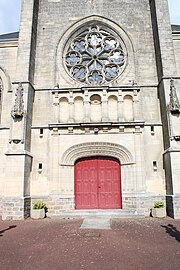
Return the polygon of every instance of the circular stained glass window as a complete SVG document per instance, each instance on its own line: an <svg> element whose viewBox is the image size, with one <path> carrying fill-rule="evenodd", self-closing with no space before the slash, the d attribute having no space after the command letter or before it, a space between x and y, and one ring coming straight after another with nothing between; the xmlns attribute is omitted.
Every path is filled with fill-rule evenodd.
<svg viewBox="0 0 180 270"><path fill-rule="evenodd" d="M74 38L71 43L66 52L65 57L65 65L68 72L71 77L78 81L93 85L101 84L105 82L109 82L117 78L123 71L125 67L127 60L127 53L123 41L114 34L113 34L102 27L97 25L93 25L88 28Z"/></svg>

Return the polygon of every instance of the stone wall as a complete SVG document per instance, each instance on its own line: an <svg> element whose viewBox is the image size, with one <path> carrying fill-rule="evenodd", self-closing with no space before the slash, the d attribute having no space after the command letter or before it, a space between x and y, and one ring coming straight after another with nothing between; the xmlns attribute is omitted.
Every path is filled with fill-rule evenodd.
<svg viewBox="0 0 180 270"><path fill-rule="evenodd" d="M47 216L52 217L56 216L60 216L63 210L64 211L74 210L75 208L74 200L74 196L66 196L62 197L61 195L49 195L51 196L43 197L45 196L37 197L32 197L32 204L38 200L41 200L46 203L47 209Z"/></svg>
<svg viewBox="0 0 180 270"><path fill-rule="evenodd" d="M175 57L177 69L177 74L180 78L180 34L173 34L173 42L175 53Z"/></svg>
<svg viewBox="0 0 180 270"><path fill-rule="evenodd" d="M144 195L140 194L139 196L129 195L131 194L122 197L122 209L125 210L133 210L144 215L148 217L149 216L151 215L151 210L153 207L155 202L158 201L163 201L166 208L166 203L165 196L156 196L144 194ZM32 203L38 200L41 200L46 203L47 209L47 216L50 217L60 216L63 215L63 212L70 212L74 210L75 208L74 196L67 196L61 197L63 196L56 194L58 195L52 195L45 197L33 197L32 199Z"/></svg>
<svg viewBox="0 0 180 270"><path fill-rule="evenodd" d="M146 216L150 216L151 210L153 207L155 202L158 201L163 201L166 208L166 203L165 196L163 196L151 195L147 193L148 194L141 194L134 196L125 196L123 199L123 203L124 209L134 209L142 213Z"/></svg>
<svg viewBox="0 0 180 270"><path fill-rule="evenodd" d="M35 81L37 89L46 89L54 87L57 82L62 87L74 87L74 80L69 80L69 76L65 73L63 68L57 70L58 65L59 67L58 45L61 44L63 49L68 39L76 29L94 19L102 22L102 24L108 25L116 30L121 35L122 31L126 37L127 45L128 41L136 54L128 59L130 65L134 60L136 67L136 75L133 74L133 67L123 81L120 79L119 83L127 84L130 80L134 80L141 84L154 84L156 81L156 71L154 50L151 23L151 17L149 3L145 0L139 2L135 0L131 1L127 0L120 3L120 4L116 1L110 2L109 0L99 1L82 1L77 0L73 1L66 1L66 4L62 1L40 1L38 24L38 33L36 57L36 64ZM82 85L76 82L76 88ZM65 36L68 31L69 36ZM131 55L131 51L127 52ZM57 72L59 76L55 76Z"/></svg>
<svg viewBox="0 0 180 270"><path fill-rule="evenodd" d="M5 220L22 220L29 217L30 215L30 208L31 202L30 198L11 197L3 197L2 200L2 219Z"/></svg>
<svg viewBox="0 0 180 270"><path fill-rule="evenodd" d="M1 68L3 72L4 71L10 81L10 89L5 89L8 91L12 91L12 87L11 83L15 81L16 77L16 67L17 55L18 45L18 41L14 41L4 42L1 41L0 44L0 70Z"/></svg>
<svg viewBox="0 0 180 270"><path fill-rule="evenodd" d="M2 196L0 196L0 216L2 216L3 211L2 204L3 206L2 201Z"/></svg>
<svg viewBox="0 0 180 270"><path fill-rule="evenodd" d="M15 79L15 68L17 53L17 42L11 46L11 41L9 45L7 41L5 44L0 42L0 78L2 82L1 96L1 100L0 117L0 128L6 128L10 126L10 114L11 110L12 94L13 87L12 83Z"/></svg>

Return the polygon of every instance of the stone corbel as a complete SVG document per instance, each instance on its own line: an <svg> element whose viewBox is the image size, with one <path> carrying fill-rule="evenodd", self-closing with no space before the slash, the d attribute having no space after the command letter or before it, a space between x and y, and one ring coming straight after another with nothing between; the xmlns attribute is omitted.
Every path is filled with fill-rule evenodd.
<svg viewBox="0 0 180 270"><path fill-rule="evenodd" d="M52 136L59 136L59 129L55 127L54 129L53 127Z"/></svg>
<svg viewBox="0 0 180 270"><path fill-rule="evenodd" d="M84 94L86 101L89 101L89 93L88 89L85 89L84 92Z"/></svg>
<svg viewBox="0 0 180 270"><path fill-rule="evenodd" d="M71 91L73 90L69 91L69 100L73 101L73 91Z"/></svg>
<svg viewBox="0 0 180 270"><path fill-rule="evenodd" d="M105 101L106 103L107 99L107 90L105 89L103 89L102 93L102 97L103 101Z"/></svg>
<svg viewBox="0 0 180 270"><path fill-rule="evenodd" d="M139 126L135 126L135 130L134 133L139 134L141 133L141 127Z"/></svg>
<svg viewBox="0 0 180 270"><path fill-rule="evenodd" d="M73 127L68 127L68 132L69 134L73 134Z"/></svg>
<svg viewBox="0 0 180 270"><path fill-rule="evenodd" d="M122 89L119 89L118 92L118 101L123 101L123 96Z"/></svg>

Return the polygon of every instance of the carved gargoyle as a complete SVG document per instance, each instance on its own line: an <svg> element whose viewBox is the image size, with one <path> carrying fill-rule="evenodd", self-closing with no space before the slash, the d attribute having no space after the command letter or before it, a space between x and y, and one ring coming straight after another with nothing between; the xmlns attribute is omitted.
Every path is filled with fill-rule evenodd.
<svg viewBox="0 0 180 270"><path fill-rule="evenodd" d="M17 88L16 90L15 97L15 101L14 108L11 112L11 116L15 119L18 118L22 118L24 114L24 108L23 93L24 90L21 83L19 83Z"/></svg>

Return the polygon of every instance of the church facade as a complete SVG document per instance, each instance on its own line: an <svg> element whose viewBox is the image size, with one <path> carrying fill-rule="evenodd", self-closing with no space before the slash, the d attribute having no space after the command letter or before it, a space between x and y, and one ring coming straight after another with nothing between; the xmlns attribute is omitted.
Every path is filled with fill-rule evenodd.
<svg viewBox="0 0 180 270"><path fill-rule="evenodd" d="M171 29L167 0L144 0L138 1L80 0L22 0L20 32L0 36L0 214L3 220L10 219L24 219L30 215L32 201L42 200L47 204L49 216L59 216L66 211L75 212L80 210L109 209L129 210L148 216L155 201L164 201L168 215L174 218L180 218L180 49L180 26L175 26Z"/></svg>

